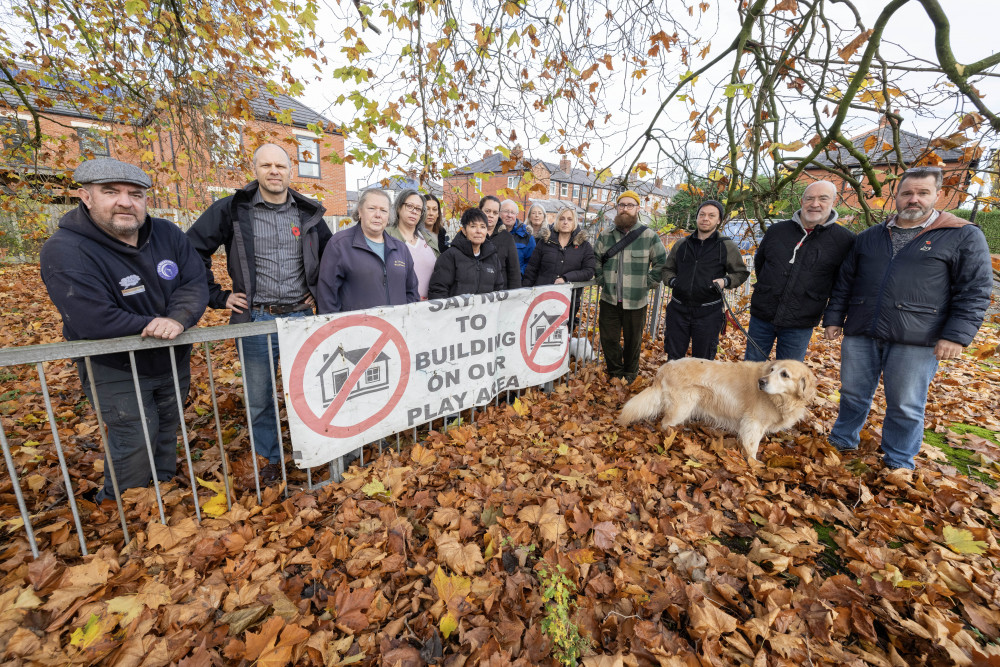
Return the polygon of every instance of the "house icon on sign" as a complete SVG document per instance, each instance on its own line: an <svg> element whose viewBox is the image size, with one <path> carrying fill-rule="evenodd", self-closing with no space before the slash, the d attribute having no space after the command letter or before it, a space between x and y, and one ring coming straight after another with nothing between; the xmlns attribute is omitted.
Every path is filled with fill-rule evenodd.
<svg viewBox="0 0 1000 667"><path fill-rule="evenodd" d="M540 312L530 320L528 328L528 343L530 348L534 348L537 342L548 328L559 319L558 315L549 316L544 312ZM552 333L541 345L541 347L561 347L565 341L566 327L557 327Z"/></svg>
<svg viewBox="0 0 1000 667"><path fill-rule="evenodd" d="M364 348L348 351L340 347L331 355L323 354L324 363L316 374L320 381L323 406L327 408L344 386L349 376L370 348ZM389 388L388 367L389 357L382 351L363 372L363 373L348 395L347 400Z"/></svg>

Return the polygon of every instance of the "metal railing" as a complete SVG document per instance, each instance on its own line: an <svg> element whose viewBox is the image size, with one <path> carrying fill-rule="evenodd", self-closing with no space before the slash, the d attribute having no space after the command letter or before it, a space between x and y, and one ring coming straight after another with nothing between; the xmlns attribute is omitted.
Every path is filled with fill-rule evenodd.
<svg viewBox="0 0 1000 667"><path fill-rule="evenodd" d="M64 407L54 403L46 377L46 364L50 374L60 370L51 363L82 358L94 402L87 418L96 420L96 429L83 428L87 432L99 431L100 456L114 489L121 534L113 537L130 543L129 520L109 452L109 445L91 358L111 353L128 353L145 447L150 462L155 510L150 503L149 513L166 525L168 516L161 484L165 481L157 479L151 434L147 428L135 358L137 352L169 347L173 382L189 494L182 494L181 502L199 523L203 516L196 463L217 447L222 485L227 511L238 501L233 484L233 459L240 459L241 467L252 469L254 495L260 504L267 486L263 482L254 445L253 427L246 407L249 402L246 383L234 367L242 356L243 340L249 336L267 335L268 349L278 329L275 321L190 329L171 342L133 337L94 341L78 341L0 349L0 368L4 378L22 376L32 365L45 408L45 419L35 419L9 438L6 417L0 413L0 445L19 515L0 516L7 535L16 535L20 527L34 557L38 557L38 531L55 533L54 527L72 522L82 556L90 552L79 504L84 497L84 473L70 465L66 451L73 453L75 462L81 460L79 449L89 447L77 437L62 438L59 426ZM588 365L600 364L602 355L598 329L600 288L590 282L573 284L581 290L579 299L572 300L578 321L571 335L579 339L578 349L593 351L591 357L571 360L569 371L555 382L570 382ZM446 432L457 423L476 423L477 408L472 407L445 418L439 417L369 444L370 458L394 441L398 453L405 444L420 442L440 423L439 429ZM193 418L187 414L178 371L176 347L191 344L191 387L204 386L211 400L211 421L201 411ZM21 483L43 463L55 459L63 488L44 505L37 494L26 499ZM291 446L286 447L287 421L281 418L283 398L272 358L270 374L281 459L281 483L287 498L292 480L285 462ZM296 474L295 487L310 491L340 480L346 463L343 458L303 472ZM660 286L650 291L645 330L654 344L660 339L668 293ZM231 386L239 376L243 406L224 395L226 406L220 410L218 378L223 372ZM205 436L205 446L193 453L192 432L214 430L214 443ZM212 359L230 353L233 346L237 351L230 370ZM515 395L515 391L497 393L494 405ZM18 464L14 456L27 453L32 459ZM365 466L365 451L363 447L358 463ZM38 433L47 426L51 439ZM554 382L541 387L550 392ZM0 497L6 492L0 479ZM246 434L247 440L237 437L240 431ZM241 460L248 455L250 466ZM516 390L516 396L529 387Z"/></svg>

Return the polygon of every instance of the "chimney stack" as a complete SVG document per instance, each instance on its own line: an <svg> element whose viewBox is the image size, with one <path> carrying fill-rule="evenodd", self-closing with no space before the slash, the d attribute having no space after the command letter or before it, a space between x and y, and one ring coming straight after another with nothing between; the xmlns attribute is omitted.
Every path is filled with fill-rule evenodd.
<svg viewBox="0 0 1000 667"><path fill-rule="evenodd" d="M559 164L559 169L564 172L568 174L570 173L572 162L566 157L561 157Z"/></svg>
<svg viewBox="0 0 1000 667"><path fill-rule="evenodd" d="M486 149L483 154L483 159L489 158L493 153L492 149Z"/></svg>

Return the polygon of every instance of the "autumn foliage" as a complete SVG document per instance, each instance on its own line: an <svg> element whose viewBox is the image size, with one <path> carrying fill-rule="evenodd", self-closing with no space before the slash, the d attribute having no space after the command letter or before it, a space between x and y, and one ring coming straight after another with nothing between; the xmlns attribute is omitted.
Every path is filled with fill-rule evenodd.
<svg viewBox="0 0 1000 667"><path fill-rule="evenodd" d="M553 625L587 639L582 665L1000 664L1000 549L996 537L1000 448L988 438L948 429L955 422L1000 432L1000 377L996 360L997 328L990 324L961 360L944 365L933 386L927 420L948 447L924 446L914 480L883 474L876 447L882 412L876 407L857 456L844 459L824 441L836 415L838 347L816 340L807 361L818 374L820 396L808 418L791 431L764 439L758 461L746 462L732 435L696 425L665 433L649 423L623 429L613 423L623 402L647 383L658 364L656 347L644 356L641 376L632 387L608 382L591 366L548 395L530 389L515 402L478 413L476 423L422 435L419 443L385 451L371 464L316 492L301 491L302 472L292 473L289 496L272 486L258 499L246 476L246 435L232 353L223 344L212 352L238 503L215 508L196 523L185 464L176 482L164 485L167 525L160 523L151 489L126 493L131 542L125 546L116 511L78 498L101 479L92 420L69 363L48 364L47 376L92 555L81 558L32 369L3 369L2 420L33 516L42 555L31 559L8 478L0 478L0 570L0 658L12 664L207 665L403 665L554 664ZM5 345L58 341L58 318L43 297L33 266L0 269ZM196 458L197 492L203 506L217 496L222 480L204 377L197 358L186 419ZM956 470L946 452L960 449L977 457L976 474ZM721 347L731 359L742 353L742 340L730 330ZM552 616L551 604L562 603L569 614Z"/></svg>

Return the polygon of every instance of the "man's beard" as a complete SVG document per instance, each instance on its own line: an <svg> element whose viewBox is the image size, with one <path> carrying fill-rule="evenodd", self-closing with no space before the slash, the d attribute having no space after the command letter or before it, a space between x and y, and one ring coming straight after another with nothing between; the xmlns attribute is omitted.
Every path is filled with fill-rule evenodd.
<svg viewBox="0 0 1000 667"><path fill-rule="evenodd" d="M910 222L917 221L928 216L931 212L931 208L926 208L922 207L916 208L907 207L897 213L900 219Z"/></svg>
<svg viewBox="0 0 1000 667"><path fill-rule="evenodd" d="M637 215L636 215L621 211L616 214L614 221L615 227L620 230L627 231L637 223Z"/></svg>
<svg viewBox="0 0 1000 667"><path fill-rule="evenodd" d="M113 213L105 218L100 218L92 214L92 218L97 225L116 237L128 236L137 231L142 225L145 220L132 213ZM126 215L132 218L128 220L124 220L120 218L116 219L115 215Z"/></svg>

